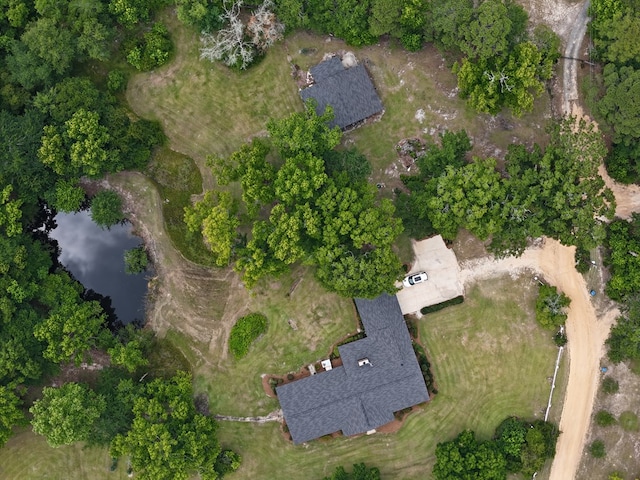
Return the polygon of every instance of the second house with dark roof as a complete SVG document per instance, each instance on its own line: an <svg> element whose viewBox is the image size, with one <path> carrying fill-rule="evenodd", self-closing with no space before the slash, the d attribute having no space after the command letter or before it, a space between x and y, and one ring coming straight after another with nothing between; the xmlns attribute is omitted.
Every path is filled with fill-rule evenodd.
<svg viewBox="0 0 640 480"><path fill-rule="evenodd" d="M303 102L312 97L317 103L316 110L319 116L325 111L326 106L330 105L334 111L334 120L330 123L331 127L338 125L342 130L351 129L367 119L382 112L383 106L374 86L365 67L361 64L345 67L339 57L335 56L311 68L312 85L300 91Z"/></svg>

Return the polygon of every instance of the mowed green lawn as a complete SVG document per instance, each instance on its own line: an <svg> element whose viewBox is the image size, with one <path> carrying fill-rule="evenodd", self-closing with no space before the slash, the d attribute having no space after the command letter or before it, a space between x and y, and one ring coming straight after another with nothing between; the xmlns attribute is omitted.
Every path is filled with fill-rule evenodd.
<svg viewBox="0 0 640 480"><path fill-rule="evenodd" d="M420 322L420 331L432 362L439 393L421 412L410 417L399 433L316 441L304 446L294 446L283 439L277 425L256 425L220 423L220 440L240 452L245 462L233 479L267 479L278 478L303 479L320 479L338 466L362 461L380 467L383 479L429 479L431 475L436 444L451 438L464 428L474 429L480 438L489 438L500 421L509 415L542 418L550 387L547 377L552 376L557 351L548 332L537 327L533 317L534 287L528 277L514 281L508 278L485 280L470 292L465 303L425 317Z"/></svg>
<svg viewBox="0 0 640 480"><path fill-rule="evenodd" d="M422 411L411 416L399 433L314 441L305 446L294 446L284 440L277 424L258 425L221 422L219 437L222 444L239 452L243 458L242 467L229 479L320 479L338 466L362 461L379 467L385 480L430 478L436 444L451 438L464 428L474 429L480 438L488 438L501 420L509 415L541 418L546 403L557 350L551 340L549 333L538 328L533 318L534 287L528 276L515 280L505 277L483 281L468 293L465 303L425 317L420 322L420 333L431 358L439 393ZM220 370L212 373L210 378L200 377L196 387L209 391L213 413L248 415L265 413L278 404L260 392L260 374L281 364L283 372L288 372L294 359L304 363L316 360L325 346L331 344L333 339L327 338L314 345L302 347L295 331L287 330L279 320L242 361L225 359ZM43 440L29 433L22 433L0 451L0 479L119 479L126 466L122 460L117 473L108 472L109 458L106 450L84 450L78 446L50 449ZM318 324L318 334L331 336L350 325L343 317L338 328ZM298 311L293 316L297 321L299 330L310 332L308 323L315 319L312 311L305 320ZM284 302L265 312L282 319L288 317ZM350 305L324 307L343 315ZM303 282L294 294L312 295Z"/></svg>
<svg viewBox="0 0 640 480"><path fill-rule="evenodd" d="M128 478L126 473L127 465L126 459L120 459L117 468L114 472L110 472L111 460L107 449L88 449L79 444L71 446L56 448L50 448L43 437L33 434L30 429L26 429L14 436L5 446L0 449L0 477L4 480L20 480L24 479L43 480L95 480L105 479L114 480L124 480Z"/></svg>
<svg viewBox="0 0 640 480"><path fill-rule="evenodd" d="M360 62L367 66L385 108L382 120L345 135L345 146L355 145L368 156L374 168L372 182L386 182L402 173L390 168L398 158L394 146L403 138L414 137L430 138L445 129L466 129L477 145L477 154L496 155L516 140L527 143L541 138L549 113L549 99L545 96L538 99L534 112L518 119L506 112L497 117L478 115L467 107L464 100L457 97L456 79L438 51L431 45L416 53L409 53L392 43L359 48L352 47L333 37L316 35L306 32L295 32L271 48L261 62L244 72L236 72L219 63L199 59L200 42L197 33L182 26L172 10L167 10L161 17L168 26L176 46L175 58L167 65L152 72L134 75L129 82L126 98L138 115L161 121L171 148L192 157L203 171L205 187L211 188L213 180L204 161L207 155L228 155L255 135L266 135L266 123L270 118L279 119L303 107L292 73L293 64L305 70L321 61L325 53L353 51ZM415 117L419 110L425 118L420 121Z"/></svg>

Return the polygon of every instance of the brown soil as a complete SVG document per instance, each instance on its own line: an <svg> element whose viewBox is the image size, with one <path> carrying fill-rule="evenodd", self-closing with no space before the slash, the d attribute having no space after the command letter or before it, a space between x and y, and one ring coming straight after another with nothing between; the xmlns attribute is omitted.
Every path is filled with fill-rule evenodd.
<svg viewBox="0 0 640 480"><path fill-rule="evenodd" d="M93 385L97 379L98 373L104 368L110 366L110 358L107 353L94 348L89 351L85 357L85 361L78 365L72 362L61 365L61 369L60 373L51 379L49 383L50 386L57 387L70 382L81 382Z"/></svg>

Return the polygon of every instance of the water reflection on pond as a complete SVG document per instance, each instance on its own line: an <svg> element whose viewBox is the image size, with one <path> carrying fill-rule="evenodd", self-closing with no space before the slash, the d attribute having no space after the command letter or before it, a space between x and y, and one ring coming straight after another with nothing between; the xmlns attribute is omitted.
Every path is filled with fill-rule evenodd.
<svg viewBox="0 0 640 480"><path fill-rule="evenodd" d="M141 244L141 239L131 234L132 228L130 224L112 226L109 230L102 229L92 221L87 210L72 214L59 213L55 218L57 226L49 235L58 241L61 251L59 260L86 289L91 289L102 295L111 297L112 305L119 320L125 324L137 319L144 320L144 299L147 289L146 274L129 275L124 272L124 252Z"/></svg>

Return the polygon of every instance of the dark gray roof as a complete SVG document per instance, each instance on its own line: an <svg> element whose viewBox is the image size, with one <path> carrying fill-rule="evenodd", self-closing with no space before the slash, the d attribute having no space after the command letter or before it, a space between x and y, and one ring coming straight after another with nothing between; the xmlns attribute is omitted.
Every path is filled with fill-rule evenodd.
<svg viewBox="0 0 640 480"><path fill-rule="evenodd" d="M310 72L313 78L316 83L322 83L330 77L344 70L344 67L340 58L335 56L318 64L310 68Z"/></svg>
<svg viewBox="0 0 640 480"><path fill-rule="evenodd" d="M279 387L277 392L292 439L296 445L341 430L346 436L362 433L379 427L393 420L393 413L428 400L429 397L396 296L384 295L372 300L362 299L355 300L367 336L363 339L338 347L344 365ZM358 360L368 358L370 365L358 366Z"/></svg>
<svg viewBox="0 0 640 480"><path fill-rule="evenodd" d="M368 73L363 65L358 65L348 68L344 68L341 61L338 57L334 57L311 68L310 71L316 83L299 92L304 102L309 98L314 98L317 102L316 110L319 116L323 113L327 105L332 105L334 112L334 120L330 123L331 127L338 125L342 130L382 111L383 106Z"/></svg>

